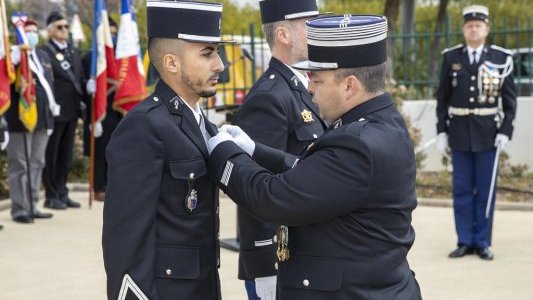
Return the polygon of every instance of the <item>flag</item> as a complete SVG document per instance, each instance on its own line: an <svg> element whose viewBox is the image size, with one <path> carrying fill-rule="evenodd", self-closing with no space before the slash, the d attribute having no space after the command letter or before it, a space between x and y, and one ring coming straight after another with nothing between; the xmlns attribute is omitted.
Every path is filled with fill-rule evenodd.
<svg viewBox="0 0 533 300"><path fill-rule="evenodd" d="M37 110L35 88L33 77L29 64L29 54L27 49L29 48L24 27L27 20L27 15L15 12L12 17L12 22L15 28L16 45L27 47L21 47L21 57L16 72L16 81L15 85L16 89L19 93L19 105L18 109L19 113L19 118L22 123L29 132L33 132L37 123Z"/></svg>
<svg viewBox="0 0 533 300"><path fill-rule="evenodd" d="M133 7L131 0L121 0L121 18L117 41L116 57L117 61L119 87L116 93L113 106L115 110L123 113L127 113L131 109L138 103L146 97L146 82L141 53L137 23Z"/></svg>
<svg viewBox="0 0 533 300"><path fill-rule="evenodd" d="M95 122L102 121L105 117L107 106L107 91L108 79L112 79L116 78L116 71L112 38L109 26L108 15L105 2L104 0L95 0L94 5L94 18L91 65L91 78L96 81L96 90L94 98L94 110Z"/></svg>
<svg viewBox="0 0 533 300"><path fill-rule="evenodd" d="M10 52L9 33L7 24L6 9L5 5L4 0L0 0L0 115L3 115L10 105L10 84L14 82L15 78L15 74L13 66L10 59Z"/></svg>
<svg viewBox="0 0 533 300"><path fill-rule="evenodd" d="M70 28L72 39L75 43L84 42L86 41L86 38L82 28L81 21L78 14L75 14L73 17Z"/></svg>

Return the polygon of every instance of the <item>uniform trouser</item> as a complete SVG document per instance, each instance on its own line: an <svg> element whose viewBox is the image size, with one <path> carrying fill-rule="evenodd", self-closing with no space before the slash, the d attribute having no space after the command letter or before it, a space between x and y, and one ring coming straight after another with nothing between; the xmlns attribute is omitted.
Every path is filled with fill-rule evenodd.
<svg viewBox="0 0 533 300"><path fill-rule="evenodd" d="M245 287L247 292L248 298L248 300L260 300L256 293L255 281L253 280L245 280Z"/></svg>
<svg viewBox="0 0 533 300"><path fill-rule="evenodd" d="M44 184L46 191L46 198L65 199L68 195L68 190L66 186L68 175L72 166L73 152L75 133L77 122L77 118L75 118L65 122L54 122L54 131L50 138L46 151L46 165L44 171Z"/></svg>
<svg viewBox="0 0 533 300"><path fill-rule="evenodd" d="M11 211L11 216L14 218L21 216L30 216L30 200L28 186L28 162L30 167L31 198L34 203L34 212L37 211L36 206L41 183L43 169L45 165L45 151L47 146L48 138L46 128L37 129L32 133L10 132L10 141L7 147L9 190L12 204ZM24 143L25 136L28 155L28 161L26 161L26 151Z"/></svg>
<svg viewBox="0 0 533 300"><path fill-rule="evenodd" d="M107 177L107 162L105 158L99 157L95 157L94 162L94 191L97 192L104 192L106 187Z"/></svg>
<svg viewBox="0 0 533 300"><path fill-rule="evenodd" d="M491 208L488 220L485 215L488 199L495 156L496 151L474 152L468 152L452 150L453 178L453 185L454 211L456 230L458 237L458 244L480 249L486 248L491 245L491 233L495 202L495 193L493 194Z"/></svg>

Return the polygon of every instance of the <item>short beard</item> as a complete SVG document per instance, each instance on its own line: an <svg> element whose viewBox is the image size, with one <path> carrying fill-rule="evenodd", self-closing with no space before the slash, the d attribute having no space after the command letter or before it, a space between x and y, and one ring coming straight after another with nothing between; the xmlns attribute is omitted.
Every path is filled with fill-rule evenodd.
<svg viewBox="0 0 533 300"><path fill-rule="evenodd" d="M216 95L216 89L212 90L201 90L200 88L202 85L202 81L198 79L195 83L186 72L181 72L182 75L181 78L184 85L195 92L198 96L204 98L208 98L212 97Z"/></svg>

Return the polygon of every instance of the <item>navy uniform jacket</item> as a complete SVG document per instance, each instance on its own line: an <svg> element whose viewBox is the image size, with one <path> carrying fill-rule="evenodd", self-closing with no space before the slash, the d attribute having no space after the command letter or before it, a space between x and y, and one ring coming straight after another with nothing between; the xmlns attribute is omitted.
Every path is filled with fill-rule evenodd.
<svg viewBox="0 0 533 300"><path fill-rule="evenodd" d="M70 44L65 50L60 50L54 42L50 41L40 48L50 56L54 77L54 81L53 90L57 104L61 106L60 116L53 118L57 122L67 122L78 117L80 105L85 88L85 81L83 69L79 51ZM68 65L64 64L67 60L70 65L69 71L64 70ZM56 54L61 53L61 55Z"/></svg>
<svg viewBox="0 0 533 300"><path fill-rule="evenodd" d="M289 241L290 259L285 262L279 262L278 289L283 300L403 299L408 300L421 299L420 290L406 259L407 254L414 241L415 233L411 225L412 213L417 204L415 193L415 158L410 138L403 119L394 106L389 94L384 94L354 108L348 112L326 132L314 142L300 159L294 168L288 170L295 159L279 151L257 144L253 159L232 142L224 142L215 148L209 159L209 174L236 203L260 218L278 224L289 225ZM286 172L276 175L258 165L255 161L272 169L285 168Z"/></svg>
<svg viewBox="0 0 533 300"><path fill-rule="evenodd" d="M107 149L108 175L103 220L103 250L107 281L108 299L123 299L118 296L125 277L130 279L125 284L131 286L135 283L149 300L161 300L188 299L192 300L221 299L218 271L219 263L219 216L218 188L208 177L206 171L207 148L202 134L193 113L163 81L159 81L153 94L135 107L124 118L114 132ZM197 193L197 206L191 212L187 206L186 197L193 188ZM207 122L207 130L212 135L216 134L216 126ZM146 299L139 297L131 299Z"/></svg>
<svg viewBox="0 0 533 300"><path fill-rule="evenodd" d="M503 48L492 46L485 46L477 64L470 65L467 47L462 45L457 45L444 53L440 82L437 99L437 133L445 132L449 134L449 145L453 150L477 152L493 150L496 133L502 133L511 138L513 131L513 122L516 112L516 90L512 73L504 79L500 93L494 98L494 102L480 100L478 85L478 69L481 64L488 62L500 65L504 64L511 53ZM498 107L498 101L501 101L504 117L499 129L495 120L496 115L484 115L451 116L448 112L449 107L476 109L477 108L493 108Z"/></svg>
<svg viewBox="0 0 533 300"><path fill-rule="evenodd" d="M301 154L305 147L323 133L325 125L320 119L317 106L312 102L312 96L289 68L273 56L268 70L260 77L247 96L246 101L240 109L234 120L234 124L242 128L254 141L279 150L295 155ZM272 238L275 234L277 226L261 221L245 210L238 207L238 221L240 241L239 270L239 278L248 280L260 277L271 276L277 273L274 267L276 260L276 245L272 243Z"/></svg>
<svg viewBox="0 0 533 300"><path fill-rule="evenodd" d="M53 117L49 107L48 97L37 76L32 73L35 83L35 88L37 111L37 123L35 129L45 128L48 129L53 129ZM10 132L22 132L26 130L19 118L19 101L20 93L15 90L14 86L11 87L11 104L6 114L6 120L8 124L8 128ZM53 90L54 82L54 78L49 55L41 49L35 49L39 61L44 71L44 76Z"/></svg>

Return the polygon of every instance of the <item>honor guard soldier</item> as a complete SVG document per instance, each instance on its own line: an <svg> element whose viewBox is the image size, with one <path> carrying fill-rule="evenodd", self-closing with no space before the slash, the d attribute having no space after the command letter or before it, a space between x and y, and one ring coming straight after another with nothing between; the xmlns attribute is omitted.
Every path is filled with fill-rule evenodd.
<svg viewBox="0 0 533 300"><path fill-rule="evenodd" d="M107 148L108 176L103 218L103 249L105 269L107 274L107 299L139 299L162 300L185 299L192 300L221 299L218 269L220 265L219 244L219 208L218 187L207 176L206 161L208 157L207 140L217 133L217 128L205 118L198 104L199 97L211 97L215 95L217 80L224 67L217 51L221 42L220 29L222 5L206 2L147 0L147 27L150 59L161 75L161 79L156 85L154 93L129 112L118 125Z"/></svg>
<svg viewBox="0 0 533 300"><path fill-rule="evenodd" d="M259 2L262 18L264 35L272 53L272 57L267 70L255 83L235 118L234 124L240 126L253 140L268 146L295 155L301 154L305 147L324 132L325 125L320 119L317 106L312 101L312 97L307 89L309 81L305 73L294 69L290 65L307 59L307 47L305 31L305 22L319 13L316 0L266 0ZM249 300L274 300L276 292L276 277L277 271L274 267L276 260L276 245L271 241L276 231L276 226L260 220L242 208L238 208L238 225L240 242L239 261L239 279L245 280Z"/></svg>
<svg viewBox="0 0 533 300"><path fill-rule="evenodd" d="M450 258L462 257L475 252L481 259L492 260L494 254L490 251L492 220L495 196L489 198L493 171L497 164L496 146L502 150L512 137L514 120L516 111L516 90L512 75L513 63L510 51L494 45L487 45L486 40L489 30L489 12L487 7L479 5L464 7L463 14L464 19L463 32L466 45L461 44L445 50L444 54L437 100L437 148L444 153L451 153L453 172L453 193L455 224L458 237L458 248L449 254Z"/></svg>
<svg viewBox="0 0 533 300"><path fill-rule="evenodd" d="M346 15L315 18L307 22L309 60L296 64L295 68L311 70L310 90L324 120L331 124L325 133L313 142L298 159L293 156L252 141L238 126L223 126L218 135L209 140L209 176L239 205L262 220L281 225L275 239L278 245L278 289L282 300L400 299L411 300L421 299L419 287L406 258L415 236L411 223L412 213L417 204L415 192L415 160L413 148L404 120L394 105L390 95L385 92L387 20L381 16L356 16Z"/></svg>

